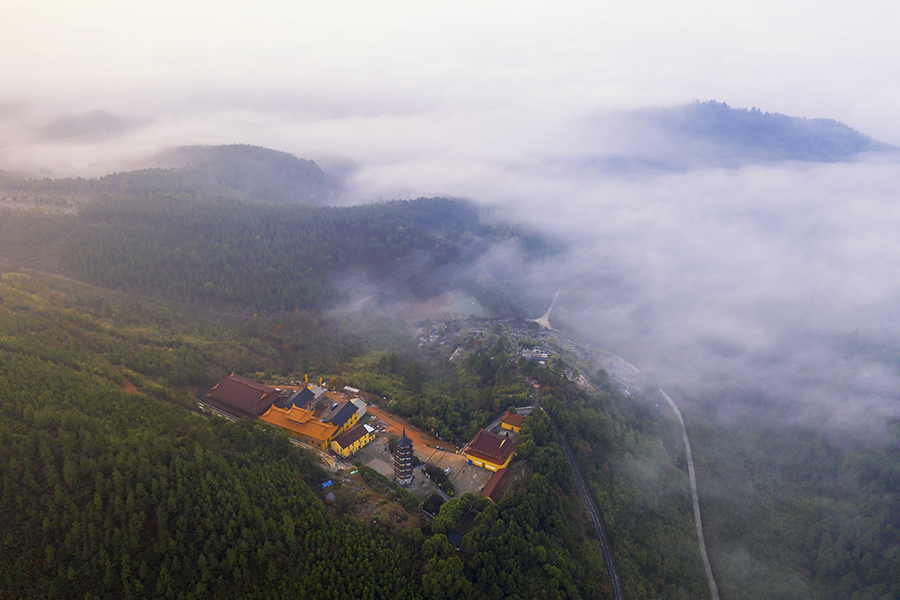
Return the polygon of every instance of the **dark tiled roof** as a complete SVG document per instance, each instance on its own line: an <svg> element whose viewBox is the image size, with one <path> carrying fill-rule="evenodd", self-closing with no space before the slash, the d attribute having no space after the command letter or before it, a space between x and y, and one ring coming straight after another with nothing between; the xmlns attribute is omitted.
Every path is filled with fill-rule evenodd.
<svg viewBox="0 0 900 600"><path fill-rule="evenodd" d="M357 411L357 407L350 402L345 402L341 404L328 414L322 417L322 421L336 426L340 429L343 425L347 423L350 419Z"/></svg>
<svg viewBox="0 0 900 600"><path fill-rule="evenodd" d="M314 401L315 397L314 393L309 388L305 387L304 388L291 397L295 405L301 408L308 409L310 404Z"/></svg>
<svg viewBox="0 0 900 600"><path fill-rule="evenodd" d="M463 535L459 532L454 532L447 534L447 540L456 548L462 548L463 542Z"/></svg>
<svg viewBox="0 0 900 600"><path fill-rule="evenodd" d="M499 501L508 486L504 484L508 470L505 468L497 470L482 492L482 496L490 499L495 503Z"/></svg>
<svg viewBox="0 0 900 600"><path fill-rule="evenodd" d="M211 389L207 401L227 411L236 413L242 416L257 416L265 412L276 398L280 395L280 391L270 387L233 374L222 379L222 381Z"/></svg>
<svg viewBox="0 0 900 600"><path fill-rule="evenodd" d="M404 448L408 447L412 448L412 440L405 435L405 430L404 428L402 437L396 441L396 447L400 447Z"/></svg>
<svg viewBox="0 0 900 600"><path fill-rule="evenodd" d="M217 408L229 414L239 417L245 417L251 419L255 419L260 417L256 413L242 408L216 398L213 396L207 396L204 400L204 402Z"/></svg>
<svg viewBox="0 0 900 600"><path fill-rule="evenodd" d="M298 391L297 391L288 397L281 397L273 403L280 408L289 409L294 406L307 410L314 399L314 394L307 388L305 387Z"/></svg>
<svg viewBox="0 0 900 600"><path fill-rule="evenodd" d="M364 424L359 424L348 430L348 431L336 438L335 442L343 448L347 448L366 435L367 430Z"/></svg>
<svg viewBox="0 0 900 600"><path fill-rule="evenodd" d="M294 405L293 400L293 396L289 397L281 396L273 402L273 405L279 408L286 409L291 409Z"/></svg>

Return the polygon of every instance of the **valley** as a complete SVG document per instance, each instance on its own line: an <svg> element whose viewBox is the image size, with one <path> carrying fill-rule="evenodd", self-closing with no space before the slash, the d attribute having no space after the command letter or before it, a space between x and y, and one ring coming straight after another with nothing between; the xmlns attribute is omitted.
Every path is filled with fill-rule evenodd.
<svg viewBox="0 0 900 600"><path fill-rule="evenodd" d="M897 464L889 446L833 443L815 429L756 428L717 419L718 398L694 393L676 380L672 387L571 326L578 287L537 286L496 258L514 247L524 264L546 265L566 249L534 231L482 217L473 204L444 197L338 208L252 199L245 188L212 187L195 196L187 192L218 166L144 174L144 188L95 193L128 178L31 183L36 188L90 187L87 201L71 210L21 204L0 209L0 432L4 476L0 514L4 522L2 594L18 597L267 597L295 594L323 597L382 597L388 589L401 598L800 598L893 593ZM313 446L262 418L240 418L205 401L210 389L231 374L273 388L298 391L308 379L333 390L358 389L369 405L359 422L379 430L371 441L337 461L328 452L340 431ZM486 428L516 443L505 476L473 464L464 452ZM418 464L411 488L397 487L390 446L406 430ZM519 433L498 429L507 410L525 417ZM708 563L697 544L701 507ZM228 149L229 161L243 151L265 163L266 152ZM349 565L346 575L331 572L335 560ZM270 160L312 168L278 155ZM329 415L323 404L313 418Z"/></svg>

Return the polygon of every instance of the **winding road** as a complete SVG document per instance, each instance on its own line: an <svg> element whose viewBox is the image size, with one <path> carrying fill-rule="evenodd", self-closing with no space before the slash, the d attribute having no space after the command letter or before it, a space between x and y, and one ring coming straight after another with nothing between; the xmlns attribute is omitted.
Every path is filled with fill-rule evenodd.
<svg viewBox="0 0 900 600"><path fill-rule="evenodd" d="M714 578L706 549L702 527L698 493L692 456L691 448L684 421L679 409L672 399L659 387L659 391L669 404L675 413L681 425L683 434L683 439L685 446L692 497L695 520L700 549L705 569L709 584L712 600L719 600L718 588Z"/></svg>
<svg viewBox="0 0 900 600"><path fill-rule="evenodd" d="M613 589L615 600L625 600L620 579L614 560L614 556L605 533L599 513L590 495L588 488L583 479L572 452L560 431L548 413L544 411L547 415L558 439L562 446L574 473L578 490L586 509L590 516L598 537ZM549 317L559 296L561 290L561 286L555 294L552 302L546 313L534 321L545 327L552 330L549 321ZM536 386L533 408L544 410L540 405L540 388Z"/></svg>

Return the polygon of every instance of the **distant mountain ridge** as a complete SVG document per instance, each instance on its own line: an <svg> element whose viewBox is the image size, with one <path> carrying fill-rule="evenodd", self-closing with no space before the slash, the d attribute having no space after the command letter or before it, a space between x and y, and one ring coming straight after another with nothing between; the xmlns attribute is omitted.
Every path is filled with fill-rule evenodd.
<svg viewBox="0 0 900 600"><path fill-rule="evenodd" d="M778 113L763 112L758 108L736 109L723 102L701 102L697 101L680 107L639 111L640 115L650 123L675 135L710 142L720 147L723 152L776 160L796 160L830 162L844 160L865 152L881 152L898 150L894 146L875 140L840 122L832 119L794 117Z"/></svg>
<svg viewBox="0 0 900 600"><path fill-rule="evenodd" d="M334 192L334 187L314 161L301 159L288 153L250 145L239 144L218 146L187 146L170 149L152 158L149 168L114 173L97 178L38 178L15 172L0 171L0 190L30 192L34 194L51 193L90 197L105 193L146 196L152 194L187 194L198 200L217 200L222 199L260 201L278 204L325 204Z"/></svg>
<svg viewBox="0 0 900 600"><path fill-rule="evenodd" d="M737 168L743 165L772 163L786 161L821 162L851 161L872 153L891 153L900 150L896 147L869 137L841 122L831 119L794 117L778 113L764 112L756 108L735 109L723 102L712 101L706 102L695 101L684 105L661 108L645 108L601 117L585 128L589 144L595 147L608 143L605 148L576 161L576 168L614 175L632 176L656 172L681 172L701 168Z"/></svg>
<svg viewBox="0 0 900 600"><path fill-rule="evenodd" d="M242 199L261 200L281 204L298 203L318 203L330 194L331 190L324 173L314 161L302 159L286 152L244 144L214 146L186 146L169 149L153 159L175 183L199 184L235 194ZM141 170L127 174L132 178L140 176Z"/></svg>

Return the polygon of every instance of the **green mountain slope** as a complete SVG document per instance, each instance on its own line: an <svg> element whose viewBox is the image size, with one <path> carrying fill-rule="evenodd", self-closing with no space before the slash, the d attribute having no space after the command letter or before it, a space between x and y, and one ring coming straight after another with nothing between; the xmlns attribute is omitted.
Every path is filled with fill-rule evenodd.
<svg viewBox="0 0 900 600"><path fill-rule="evenodd" d="M251 334L219 324L189 322L161 304L101 292L70 282L9 273L0 278L0 582L0 597L270 598L277 597L353 598L607 598L596 544L576 523L585 519L577 502L559 488L572 478L558 462L535 467L539 475L521 478L498 505L467 495L445 504L434 521L416 518L404 526L371 518L360 520L323 505L311 490L325 476L281 434L260 423L232 423L199 415L183 391L169 383L168 369L189 379L228 356L210 346L231 346L248 359L270 334L256 330ZM444 536L467 521L472 525L462 553L455 552ZM534 452L554 453L552 438L530 443ZM272 345L287 353L287 345L274 342L289 334L280 326L272 328ZM126 393L124 376L137 384L145 393ZM160 368L172 354L182 357Z"/></svg>
<svg viewBox="0 0 900 600"><path fill-rule="evenodd" d="M284 596L359 597L419 597L419 560L404 540L370 525L333 519L308 487L319 480L318 470L282 436L261 425L202 418L179 405L182 393L149 384L175 403L121 391L113 362L119 334L75 308L64 308L46 298L66 299L34 279L5 277L0 289L0 477L0 597L32 598L67 597L239 598Z"/></svg>
<svg viewBox="0 0 900 600"><path fill-rule="evenodd" d="M440 269L460 270L488 249L495 234L479 222L476 212L466 203L444 199L418 199L344 208L293 206L230 201L200 202L186 196L156 195L149 197L104 197L82 208L78 214L50 216L7 212L0 219L0 252L25 264L60 272L102 286L220 306L238 306L257 310L287 310L329 307L341 298L334 279L343 269L363 267L385 283L385 288L417 297L444 291L450 277Z"/></svg>
<svg viewBox="0 0 900 600"><path fill-rule="evenodd" d="M154 162L165 166L110 174L99 178L85 179L80 177L59 179L26 177L18 173L0 172L0 189L8 193L21 192L50 195L67 194L86 199L102 193L142 195L165 193L186 194L198 200L248 200L284 204L323 204L333 192L333 188L320 168L312 161L300 159L288 153L244 144L219 146L190 146L171 149L155 158Z"/></svg>

